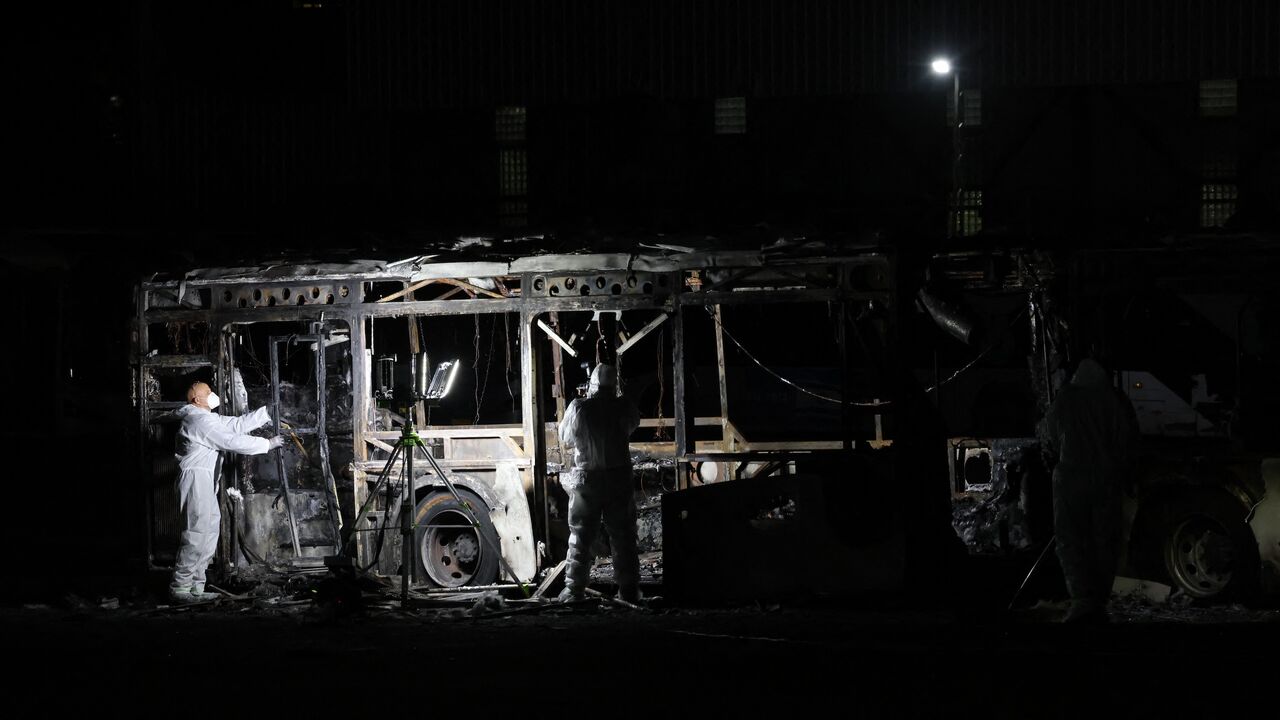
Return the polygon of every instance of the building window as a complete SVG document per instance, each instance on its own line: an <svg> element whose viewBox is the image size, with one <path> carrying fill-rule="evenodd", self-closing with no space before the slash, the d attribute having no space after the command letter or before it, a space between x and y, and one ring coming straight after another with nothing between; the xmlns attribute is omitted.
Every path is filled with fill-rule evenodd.
<svg viewBox="0 0 1280 720"><path fill-rule="evenodd" d="M1238 185L1226 183L1207 183L1202 185L1201 198L1201 227L1205 228L1218 227L1223 227L1227 220L1236 212L1238 197Z"/></svg>
<svg viewBox="0 0 1280 720"><path fill-rule="evenodd" d="M1200 114L1204 117L1227 117L1236 115L1238 102L1237 89L1237 81L1233 79L1227 80L1208 80L1200 82L1199 102Z"/></svg>
<svg viewBox="0 0 1280 720"><path fill-rule="evenodd" d="M961 190L957 195L953 196L949 214L949 221L957 236L971 236L982 232L982 199L983 194L981 190Z"/></svg>
<svg viewBox="0 0 1280 720"><path fill-rule="evenodd" d="M527 194L527 165L526 150L504 148L499 150L499 192L502 197L508 197L523 196Z"/></svg>
<svg viewBox="0 0 1280 720"><path fill-rule="evenodd" d="M746 101L744 97L733 97L731 98L718 98L715 102L715 134L745 134L747 125L746 110Z"/></svg>
<svg viewBox="0 0 1280 720"><path fill-rule="evenodd" d="M523 143L526 139L526 131L527 113L525 107L499 107L495 113L495 137L500 142L508 142Z"/></svg>
<svg viewBox="0 0 1280 720"><path fill-rule="evenodd" d="M504 200L500 201L498 211L500 224L509 227L522 227L526 225L527 213L527 202L523 199L519 200Z"/></svg>
<svg viewBox="0 0 1280 720"><path fill-rule="evenodd" d="M1237 174L1237 167L1236 158L1233 154L1226 152L1206 152L1203 159L1203 179L1208 182L1214 181L1221 182L1233 182Z"/></svg>
<svg viewBox="0 0 1280 720"><path fill-rule="evenodd" d="M961 96L961 103L963 107L963 125L976 127L981 125L982 106L981 105L981 91L976 89L971 89L962 91Z"/></svg>
<svg viewBox="0 0 1280 720"><path fill-rule="evenodd" d="M527 112L525 107L500 107L495 110L494 128L498 149L498 199L497 214L501 226L520 227L527 224L528 166L526 143Z"/></svg>

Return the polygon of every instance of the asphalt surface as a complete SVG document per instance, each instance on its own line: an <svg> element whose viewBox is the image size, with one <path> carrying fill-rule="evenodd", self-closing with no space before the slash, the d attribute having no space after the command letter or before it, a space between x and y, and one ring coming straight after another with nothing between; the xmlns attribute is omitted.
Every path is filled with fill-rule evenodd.
<svg viewBox="0 0 1280 720"><path fill-rule="evenodd" d="M210 717L312 712L379 717L408 710L428 716L710 717L729 712L755 717L777 713L885 717L1229 717L1268 697L1275 680L1275 648L1280 647L1280 610L1152 606L1139 602L1115 603L1111 625L1078 627L1054 623L1058 608L1046 602L1010 614L988 602L871 606L835 603L767 604L728 608L678 608L659 600L643 613L593 602L571 608L492 603L401 611L396 603L370 596L358 606L284 597L229 601L178 609L158 606L152 594L129 597L79 596L0 607L8 668L3 674L10 717L84 710L107 715L169 713Z"/></svg>

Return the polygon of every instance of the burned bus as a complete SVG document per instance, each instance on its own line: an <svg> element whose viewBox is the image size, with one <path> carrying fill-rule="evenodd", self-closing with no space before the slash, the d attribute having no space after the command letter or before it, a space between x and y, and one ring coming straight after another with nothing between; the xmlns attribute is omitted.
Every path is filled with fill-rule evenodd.
<svg viewBox="0 0 1280 720"><path fill-rule="evenodd" d="M1171 239L1156 247L1121 249L958 251L936 254L918 301L917 321L935 325L932 338L915 357L917 367L939 368L920 377L938 387L936 401L950 431L947 450L955 531L974 555L1034 553L1053 540L1048 468L1040 454L1035 425L1074 365L1087 355L1102 360L1134 407L1143 440L1125 485L1123 549L1119 574L1163 583L1202 602L1240 599L1280 590L1280 448L1273 419L1280 408L1280 354L1274 346L1277 296L1273 280L1280 258L1274 240L1249 236L1214 235Z"/></svg>
<svg viewBox="0 0 1280 720"><path fill-rule="evenodd" d="M518 239L463 238L447 248L396 260L350 260L199 269L151 276L137 286L133 376L139 455L147 505L149 558L155 567L171 564L181 528L173 483L173 424L166 421L192 380L206 380L225 400L227 414L266 405L274 421L264 430L288 438L282 450L254 457L227 456L218 471L224 522L214 569L232 577L262 571L310 572L338 555L377 577L410 579L417 589L457 589L533 580L563 558L568 535L556 424L596 363L616 362L623 391L642 408L642 425L632 438L642 551L667 551L666 579L689 573L720 535L700 529L699 521L731 507L761 549L751 563L756 588L827 576L834 557L874 569L839 574L844 584L874 590L902 580L905 505L867 501L910 482L890 483L896 429L910 426L893 357L899 302L893 254L876 248L841 249L797 240L749 251L678 245L655 238L610 253L534 254ZM447 365L456 374L446 396L425 402L411 379ZM418 442L409 470L390 462L414 421ZM719 500L715 488L731 485L746 495ZM402 539L413 542L412 567L403 566ZM818 527L855 526L855 532L813 531ZM790 477L792 485L756 481ZM797 552L796 537L815 545Z"/></svg>

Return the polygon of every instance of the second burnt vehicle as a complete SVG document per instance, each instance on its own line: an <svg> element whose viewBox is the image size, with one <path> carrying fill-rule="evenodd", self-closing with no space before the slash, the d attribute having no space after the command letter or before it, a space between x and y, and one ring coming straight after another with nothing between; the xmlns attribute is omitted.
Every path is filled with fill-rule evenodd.
<svg viewBox="0 0 1280 720"><path fill-rule="evenodd" d="M936 340L917 355L917 367L935 358L943 382L937 400L953 437L948 442L954 527L973 554L1010 554L1039 549L1053 536L1048 474L1035 439L1035 424L1077 360L1090 354L1102 359L1135 408L1142 437L1132 476L1126 478L1124 541L1119 574L1164 582L1203 602L1237 599L1280 591L1280 442L1274 419L1280 409L1280 349L1277 345L1280 298L1273 281L1280 266L1280 246L1274 237L1207 235L1171 239L1159 246L1118 250L1085 249L1052 253L1022 250L938 253L933 259L917 317L937 319Z"/></svg>

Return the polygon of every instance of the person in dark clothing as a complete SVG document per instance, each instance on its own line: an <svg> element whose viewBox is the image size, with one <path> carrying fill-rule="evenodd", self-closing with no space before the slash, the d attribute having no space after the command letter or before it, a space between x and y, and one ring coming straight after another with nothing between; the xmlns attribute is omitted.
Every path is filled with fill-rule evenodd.
<svg viewBox="0 0 1280 720"><path fill-rule="evenodd" d="M1069 385L1059 393L1037 429L1043 448L1049 456L1058 458L1052 474L1053 515L1058 555L1072 602L1063 622L1106 622L1106 605L1114 579L1122 520L1121 499L1123 478L1137 435L1136 415L1127 398L1113 388L1107 373L1094 359L1083 359Z"/></svg>

